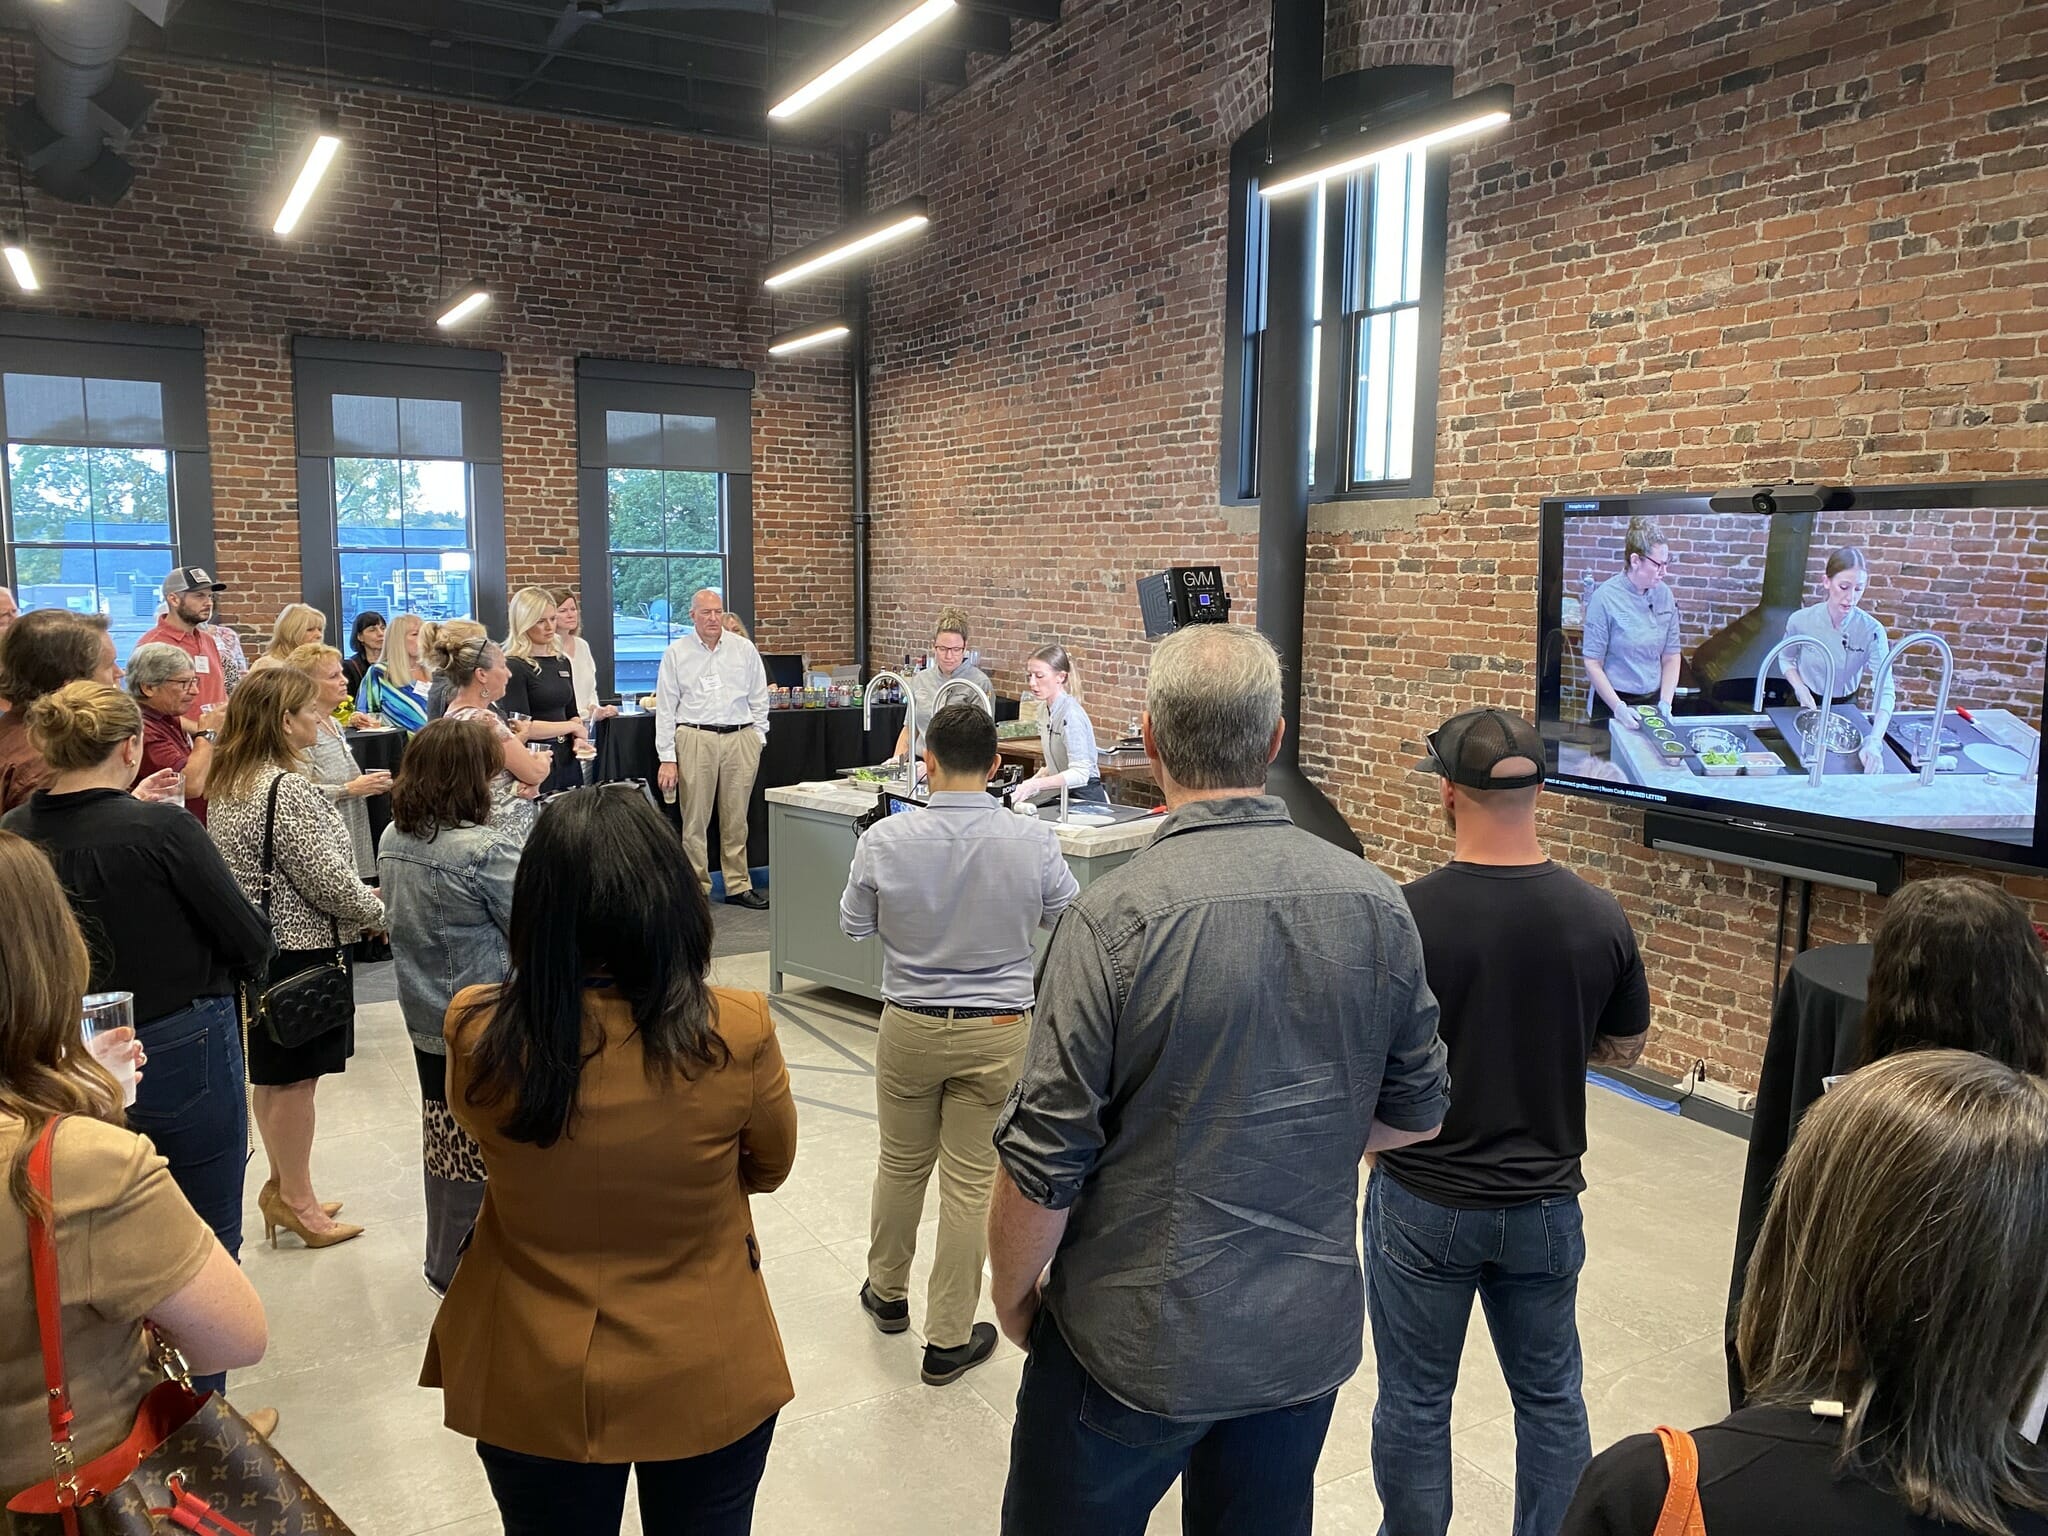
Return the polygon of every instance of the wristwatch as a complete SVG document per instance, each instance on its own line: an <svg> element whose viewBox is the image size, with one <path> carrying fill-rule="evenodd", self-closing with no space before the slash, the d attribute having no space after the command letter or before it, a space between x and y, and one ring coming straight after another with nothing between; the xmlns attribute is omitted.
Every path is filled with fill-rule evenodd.
<svg viewBox="0 0 2048 1536"><path fill-rule="evenodd" d="M203 729L192 733L191 740L212 742L216 740L218 732Z"/></svg>

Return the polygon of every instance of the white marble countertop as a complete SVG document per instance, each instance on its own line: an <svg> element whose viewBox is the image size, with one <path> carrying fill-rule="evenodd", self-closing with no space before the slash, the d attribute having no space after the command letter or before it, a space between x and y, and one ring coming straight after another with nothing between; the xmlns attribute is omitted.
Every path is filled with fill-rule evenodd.
<svg viewBox="0 0 2048 1536"><path fill-rule="evenodd" d="M1054 827L1063 853L1074 858L1084 859L1128 852L1144 846L1152 838L1163 817L1150 814L1142 819L1103 826L1091 826L1072 822ZM841 779L767 789L764 794L768 802L844 816L851 820L874 808L878 786ZM1087 808L1070 806L1070 815Z"/></svg>

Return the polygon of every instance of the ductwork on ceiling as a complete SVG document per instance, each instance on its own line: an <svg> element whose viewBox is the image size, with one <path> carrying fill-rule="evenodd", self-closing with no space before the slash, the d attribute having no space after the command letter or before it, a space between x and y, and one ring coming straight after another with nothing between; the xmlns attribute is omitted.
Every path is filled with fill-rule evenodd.
<svg viewBox="0 0 2048 1536"><path fill-rule="evenodd" d="M157 95L119 65L137 13L162 26L168 19L176 0L65 0L60 4L37 4L30 10L34 52L34 96L11 104L5 116L7 140L13 153L41 188L68 201L114 205L126 195L135 173L122 152L147 121Z"/></svg>

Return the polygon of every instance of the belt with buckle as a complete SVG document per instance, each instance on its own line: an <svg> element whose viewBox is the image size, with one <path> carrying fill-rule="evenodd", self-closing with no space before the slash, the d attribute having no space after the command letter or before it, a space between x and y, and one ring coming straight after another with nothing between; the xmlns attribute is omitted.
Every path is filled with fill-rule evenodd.
<svg viewBox="0 0 2048 1536"><path fill-rule="evenodd" d="M951 1019L973 1019L988 1018L1013 1021L1021 1018L1026 1010L1017 1008L951 1007L920 1005L890 1001L887 1005L901 1011L921 1016Z"/></svg>
<svg viewBox="0 0 2048 1536"><path fill-rule="evenodd" d="M734 724L704 724L686 721L676 722L681 727L716 734L731 734L750 728L750 725Z"/></svg>

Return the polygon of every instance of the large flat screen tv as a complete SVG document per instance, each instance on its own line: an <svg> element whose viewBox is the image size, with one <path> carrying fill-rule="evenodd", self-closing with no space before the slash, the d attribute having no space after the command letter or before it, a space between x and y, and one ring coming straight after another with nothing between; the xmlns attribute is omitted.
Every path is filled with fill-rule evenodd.
<svg viewBox="0 0 2048 1536"><path fill-rule="evenodd" d="M1553 788L1835 842L2021 869L2048 868L2041 826L2040 747L2048 674L2048 480L1964 484L1564 497L1542 503L1537 693ZM1949 682L1946 712L1934 719L1944 670ZM1810 638L1777 652L1789 635Z"/></svg>

